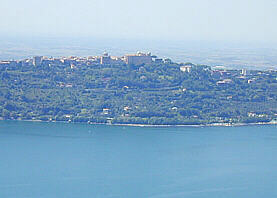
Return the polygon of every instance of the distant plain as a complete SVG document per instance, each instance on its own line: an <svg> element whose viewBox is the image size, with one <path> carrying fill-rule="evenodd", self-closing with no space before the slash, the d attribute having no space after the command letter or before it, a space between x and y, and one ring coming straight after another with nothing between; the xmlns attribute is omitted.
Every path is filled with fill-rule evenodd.
<svg viewBox="0 0 277 198"><path fill-rule="evenodd" d="M185 41L146 40L124 39L113 39L77 38L34 38L21 37L17 38L0 38L0 60L15 60L29 58L35 55L51 56L55 57L66 56L93 56L100 55L105 51L111 54L111 55L122 56L129 53L134 53L138 51L149 51L161 58L169 58L177 62L191 62L195 64L203 64L211 66L223 66L227 68L242 69L240 68L265 70L270 69L277 69L277 48L272 44L246 43L231 42Z"/></svg>

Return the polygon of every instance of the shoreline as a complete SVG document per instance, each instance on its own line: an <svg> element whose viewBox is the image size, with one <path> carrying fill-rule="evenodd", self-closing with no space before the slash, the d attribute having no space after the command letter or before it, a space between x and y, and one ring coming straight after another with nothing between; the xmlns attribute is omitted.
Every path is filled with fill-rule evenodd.
<svg viewBox="0 0 277 198"><path fill-rule="evenodd" d="M192 125L157 125L139 124L105 124L103 125L120 126L125 126L142 127L218 127L234 127L247 126L264 125L277 125L277 122L265 123L267 122L260 122L258 123L216 123L210 124ZM98 122L97 124L99 124Z"/></svg>
<svg viewBox="0 0 277 198"><path fill-rule="evenodd" d="M13 119L8 120L2 119L0 121L17 121L36 122L55 123L66 123L71 124L69 123L78 124L97 125L116 126L121 126L140 127L196 127L194 128L201 127L234 127L247 126L266 125L277 125L277 121L273 122L267 122L249 123L216 123L208 124L190 125L159 125L141 124L131 124L133 123L127 124L123 124L117 123L119 124L101 123L97 123L89 122L91 123L85 122L77 122L59 121L52 121L34 120L23 120Z"/></svg>

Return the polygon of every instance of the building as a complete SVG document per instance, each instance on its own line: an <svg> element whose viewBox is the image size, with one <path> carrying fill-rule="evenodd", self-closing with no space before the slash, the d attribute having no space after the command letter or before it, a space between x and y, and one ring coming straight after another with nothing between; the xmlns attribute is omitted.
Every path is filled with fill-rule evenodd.
<svg viewBox="0 0 277 198"><path fill-rule="evenodd" d="M10 61L0 61L0 66L2 66L6 67L10 65Z"/></svg>
<svg viewBox="0 0 277 198"><path fill-rule="evenodd" d="M108 53L105 52L103 55L103 56L100 57L100 64L111 64L112 60L111 62L111 58L108 54Z"/></svg>
<svg viewBox="0 0 277 198"><path fill-rule="evenodd" d="M33 59L33 65L36 66L43 64L42 63L42 58L44 57L40 56L34 56Z"/></svg>
<svg viewBox="0 0 277 198"><path fill-rule="evenodd" d="M233 82L231 79L223 79L225 80L217 81L216 84L219 85L229 84Z"/></svg>
<svg viewBox="0 0 277 198"><path fill-rule="evenodd" d="M172 60L168 58L165 58L164 61L164 63L169 64L173 63L172 62Z"/></svg>
<svg viewBox="0 0 277 198"><path fill-rule="evenodd" d="M244 69L242 69L241 72L241 74L245 76L250 74L250 72L248 70Z"/></svg>
<svg viewBox="0 0 277 198"><path fill-rule="evenodd" d="M66 58L67 59L62 59L61 62L65 65L69 66L73 64L76 65L77 63L78 62L74 59Z"/></svg>
<svg viewBox="0 0 277 198"><path fill-rule="evenodd" d="M181 71L190 73L192 68L192 66L188 65L184 65L186 66L181 66L180 69Z"/></svg>
<svg viewBox="0 0 277 198"><path fill-rule="evenodd" d="M105 52L100 58L100 64L123 64L124 62L122 59L122 58L114 56L110 56L109 54Z"/></svg>
<svg viewBox="0 0 277 198"><path fill-rule="evenodd" d="M137 54L125 55L124 58L125 63L131 65L137 65L148 64L152 63L152 58L151 53L147 53L147 54L145 53L137 52Z"/></svg>
<svg viewBox="0 0 277 198"><path fill-rule="evenodd" d="M163 59L159 58L155 58L154 62L157 63L163 63Z"/></svg>

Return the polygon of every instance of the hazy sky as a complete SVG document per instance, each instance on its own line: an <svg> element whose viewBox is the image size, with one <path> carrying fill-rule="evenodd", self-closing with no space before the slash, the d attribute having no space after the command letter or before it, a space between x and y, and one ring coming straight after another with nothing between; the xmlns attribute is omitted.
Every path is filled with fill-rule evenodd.
<svg viewBox="0 0 277 198"><path fill-rule="evenodd" d="M134 38L145 39L196 40L211 40L238 41L243 40L265 42L277 41L277 0L141 0L137 1L131 0L24 0L1 0L0 25L0 34L3 36L7 35L18 36L52 36L108 38Z"/></svg>

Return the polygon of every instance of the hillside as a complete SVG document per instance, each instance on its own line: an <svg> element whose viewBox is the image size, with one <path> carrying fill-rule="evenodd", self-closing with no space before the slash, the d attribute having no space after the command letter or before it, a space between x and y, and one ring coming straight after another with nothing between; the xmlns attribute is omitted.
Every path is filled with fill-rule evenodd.
<svg viewBox="0 0 277 198"><path fill-rule="evenodd" d="M153 124L157 125L166 124L170 125L187 124L232 123L246 123L269 122L277 118L277 71L252 71L247 74L242 75L240 70L212 70L209 66L201 65L186 64L190 69L182 72L179 68L185 64L169 63L155 63L136 66L123 64L107 65L99 64L89 65L78 65L74 67L62 64L55 65L25 66L16 65L12 66L1 66L0 71L0 118L5 119L59 121L102 123L120 123Z"/></svg>

